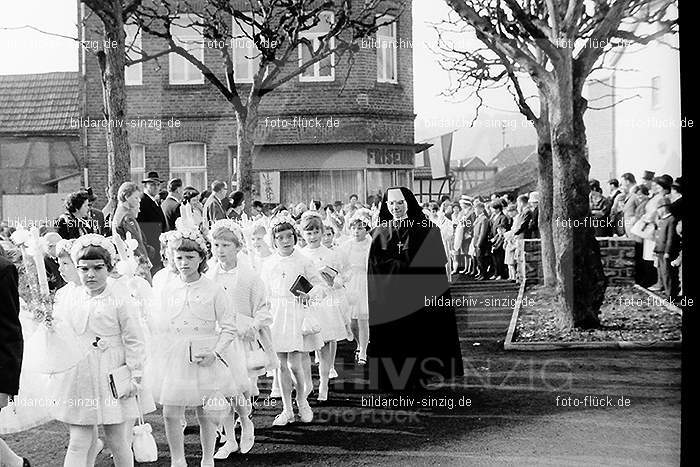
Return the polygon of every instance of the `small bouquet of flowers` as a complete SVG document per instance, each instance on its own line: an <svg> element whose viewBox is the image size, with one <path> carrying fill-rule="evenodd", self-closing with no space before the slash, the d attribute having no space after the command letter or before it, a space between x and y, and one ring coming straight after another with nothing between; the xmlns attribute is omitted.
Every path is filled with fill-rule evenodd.
<svg viewBox="0 0 700 467"><path fill-rule="evenodd" d="M66 371L76 366L86 356L86 350L80 345L79 340L65 320L56 320L54 314L53 297L49 290L44 260L46 245L35 226L28 230L20 228L11 235L11 241L20 248L22 259L20 267L20 295L37 326L33 332L25 337L25 348L23 368L45 374L54 374Z"/></svg>
<svg viewBox="0 0 700 467"><path fill-rule="evenodd" d="M11 236L11 241L20 248L22 258L21 271L20 295L31 311L35 321L50 328L53 326L52 299L49 289L44 260L44 254L46 250L46 243L39 235L38 228L33 227L29 230L19 227Z"/></svg>

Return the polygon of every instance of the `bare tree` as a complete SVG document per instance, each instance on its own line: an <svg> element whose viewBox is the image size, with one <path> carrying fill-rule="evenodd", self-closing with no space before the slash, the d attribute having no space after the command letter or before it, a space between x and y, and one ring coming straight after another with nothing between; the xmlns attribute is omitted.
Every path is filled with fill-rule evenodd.
<svg viewBox="0 0 700 467"><path fill-rule="evenodd" d="M464 39L469 32L463 20L459 18L445 20L435 27L438 37L437 48L441 58L441 66L455 78L453 85L446 92L449 96L469 91L468 97L476 97L479 102L474 120L478 118L483 101L480 93L488 89L497 89L507 85L520 112L532 123L537 135L538 173L538 190L540 194L539 211L539 221L541 242L543 277L545 285L551 287L556 285L554 250L551 225L552 213L552 162L550 133L546 99L538 99L534 96L527 96L524 84L530 84L531 80L528 75L520 72L517 63L491 45L472 49L463 47L465 40L454 40L460 38ZM544 68L546 57L540 53L537 59ZM538 113L532 108L539 104Z"/></svg>
<svg viewBox="0 0 700 467"><path fill-rule="evenodd" d="M126 112L126 100L124 76L124 70L126 63L125 31L124 24L126 20L141 3L141 0L81 0L99 18L102 26L100 45L107 43L107 47L102 46L95 52L100 67L101 79L103 91L103 110L105 119L111 124L105 125L107 154L109 198L112 202L112 206L116 208L116 198L118 187L124 182L130 180L130 148L126 126L116 123L124 121ZM83 36L78 40L86 40Z"/></svg>
<svg viewBox="0 0 700 467"><path fill-rule="evenodd" d="M592 229L585 219L590 217L588 177L589 169L584 119L587 103L582 94L584 84L604 54L622 40L642 44L647 44L677 30L677 16L674 10L676 0L445 0L459 18L459 23L474 33L484 47L476 50L451 50L463 57L455 59L462 72L459 84L476 86L476 92L488 85L510 81L520 111L534 123L538 138L539 181L543 204L540 211L540 225L547 236L547 226L551 227L552 245L543 237L544 270L546 275L550 263L548 251L553 246L557 294L561 305L560 326L565 329L574 326L586 328L599 326L599 312L607 282L603 273L599 248ZM524 78L535 83L540 107L538 116L533 112L519 82ZM588 227L566 228L551 220L571 221ZM551 218L547 205L551 185Z"/></svg>
<svg viewBox="0 0 700 467"><path fill-rule="evenodd" d="M176 53L194 65L232 107L237 121L236 137L238 166L237 181L238 189L247 194L246 199L250 200L254 185L252 171L259 106L264 97L316 65L328 66L329 57L334 55L337 60L347 53L350 66L360 39L370 36L382 26L396 21L403 11L405 0L366 0L359 6L349 0L253 0L242 2L233 2L226 0L209 0L193 3L171 0L141 4L132 18L142 31L165 40L168 48L155 54ZM220 62L206 64L173 34L173 24L182 29L190 28L202 33L204 40L215 41L220 52ZM258 63L251 83L242 85L236 74L233 59L232 42L241 39L252 41L256 50L248 59ZM299 60L300 47L306 52L306 59ZM304 33L317 32L313 41ZM223 75L216 73L220 66L224 71Z"/></svg>

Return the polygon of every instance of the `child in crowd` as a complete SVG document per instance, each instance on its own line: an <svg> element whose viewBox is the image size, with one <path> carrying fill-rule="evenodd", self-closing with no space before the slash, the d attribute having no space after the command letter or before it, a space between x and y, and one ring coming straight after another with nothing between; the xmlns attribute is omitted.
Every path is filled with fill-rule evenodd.
<svg viewBox="0 0 700 467"><path fill-rule="evenodd" d="M347 334L344 317L341 311L340 304L343 300L341 296L343 285L340 275L341 266L340 261L335 252L321 244L324 228L321 216L314 211L307 211L302 215L300 226L307 245L301 252L313 262L315 268L331 291L324 301L312 304L311 308L320 323L320 333L324 343L319 352L319 386L318 401L327 401L330 370L333 365L333 358L331 344L347 338Z"/></svg>
<svg viewBox="0 0 700 467"><path fill-rule="evenodd" d="M174 231L167 231L169 232L162 233L159 238L160 244L161 259L163 264L163 268L157 271L152 278L153 290L161 290L163 286L178 277L179 274L173 260L173 251L169 243L169 239Z"/></svg>
<svg viewBox="0 0 700 467"><path fill-rule="evenodd" d="M331 250L338 246L339 241L338 233L341 231L335 227L333 223L324 222L324 232L322 240L322 245ZM347 308L346 292L344 288L343 288L342 292L336 294L339 300L339 305L346 324L346 328L350 329L350 320ZM337 341L333 341L330 343L331 353L331 367L329 373L329 378L332 379L339 377L335 367L335 362L337 351ZM352 331L349 331L347 339L352 340L353 338Z"/></svg>
<svg viewBox="0 0 700 467"><path fill-rule="evenodd" d="M234 379L240 378L243 371L245 377L250 379L250 390L241 397L233 398L232 404L241 424L240 448L235 437L233 416L225 416L223 424L227 441L215 454L214 459L226 459L230 454L239 450L243 455L252 449L254 442L254 426L250 418L251 412L250 396L258 396L257 377L267 372L265 367L248 370L252 352L263 342L271 354L272 353L269 327L272 322L269 303L265 295L265 287L258 273L246 262L238 262L238 256L243 247L243 235L238 225L233 220L219 220L211 226L209 235L212 248L212 266L207 272L207 276L224 288L236 314L238 338L232 344L232 351L244 358L229 362L232 371L240 374L233 374Z"/></svg>
<svg viewBox="0 0 700 467"><path fill-rule="evenodd" d="M252 268L259 273L261 271L263 262L273 254L265 239L267 235L267 230L263 222L256 222L253 226L250 239L251 239L249 251L249 254L248 254Z"/></svg>
<svg viewBox="0 0 700 467"><path fill-rule="evenodd" d="M323 222L324 231L323 229L322 244L323 246L329 249L333 249L336 245L335 241L336 239L336 229L332 224L328 222Z"/></svg>
<svg viewBox="0 0 700 467"><path fill-rule="evenodd" d="M508 267L508 280L516 280L516 276L517 272L516 270L517 260L516 256L517 246L517 241L514 234L515 230L512 229L504 233L504 241L505 253L504 262Z"/></svg>
<svg viewBox="0 0 700 467"><path fill-rule="evenodd" d="M75 240L71 250L71 257L76 266L81 285L73 289L58 304L56 314L68 323L85 352L83 360L68 370L53 376L52 391L56 399L55 418L67 424L71 433L64 463L65 467L87 465L94 460L99 446L96 437L96 425L104 426L106 445L110 448L115 466L133 466L133 456L129 444L130 436L128 432L139 413L136 396L139 392L145 361L145 345L140 321L130 296L106 281L111 270L115 254L113 245L105 237L95 234L87 234ZM112 373L125 373L131 377L128 386L117 399L110 390L109 378ZM91 404L80 405L75 401L91 401ZM153 406L143 412L153 411Z"/></svg>
<svg viewBox="0 0 700 467"><path fill-rule="evenodd" d="M195 408L200 427L200 441L202 448L201 466L213 467L218 417L214 415L213 406L221 405L216 412L220 415L226 404L221 401L227 397L239 396L248 390L248 380L238 381L234 379L229 362L233 363L236 356L229 353L230 343L237 337L236 321L228 295L220 285L203 275L207 268L207 245L197 229L183 229L172 232L167 244L173 251L173 261L180 275L174 280L164 284L156 291L159 305L151 315L154 338L158 340L148 374L151 379L156 402L163 405L163 415L172 466L186 466L182 423L186 406Z"/></svg>
<svg viewBox="0 0 700 467"><path fill-rule="evenodd" d="M367 266L371 239L368 234L371 224L370 212L364 208L356 212L348 221L351 238L338 247L338 253L347 263L343 273L345 274L344 281L346 285L349 314L355 329L355 339L357 343L355 354L356 362L360 365L365 365L367 361L367 348L369 341L369 319L367 277Z"/></svg>
<svg viewBox="0 0 700 467"><path fill-rule="evenodd" d="M303 355L323 347L323 341L319 332L314 333L303 325L309 311L309 299L322 299L325 293L323 282L312 262L298 251L296 247L298 239L293 219L287 217L279 216L272 219L270 226L271 243L276 253L264 263L261 275L266 286L268 297L270 301L273 321L271 327L273 345L280 361L279 380L282 394L283 410L274 420L273 426L284 426L294 421L292 398L293 383L296 382L296 398L301 422L310 423L313 418L313 412L306 398L311 389L307 387L310 376L310 367L303 362ZM291 289L301 277L305 278L313 287L308 293L296 289L294 294Z"/></svg>
<svg viewBox="0 0 700 467"><path fill-rule="evenodd" d="M670 199L666 196L662 196L657 207L657 229L655 235L655 243L654 252L657 256L657 263L665 298L674 301L678 294L678 280L677 271L671 264L673 260L677 258L680 253L680 238L676 230L676 220L669 210L671 203Z"/></svg>

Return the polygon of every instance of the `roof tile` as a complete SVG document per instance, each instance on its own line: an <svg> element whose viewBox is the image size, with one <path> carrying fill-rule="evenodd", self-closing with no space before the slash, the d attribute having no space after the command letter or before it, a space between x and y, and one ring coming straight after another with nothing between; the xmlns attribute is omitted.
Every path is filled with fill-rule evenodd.
<svg viewBox="0 0 700 467"><path fill-rule="evenodd" d="M0 76L0 133L77 133L77 128L70 128L70 118L79 118L79 84L77 72L53 72L49 73L14 75L8 75Z"/></svg>

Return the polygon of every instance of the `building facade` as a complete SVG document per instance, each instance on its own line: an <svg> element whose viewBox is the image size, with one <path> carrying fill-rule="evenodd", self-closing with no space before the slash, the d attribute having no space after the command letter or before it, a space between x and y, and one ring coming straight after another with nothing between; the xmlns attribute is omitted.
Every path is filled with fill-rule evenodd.
<svg viewBox="0 0 700 467"><path fill-rule="evenodd" d="M22 224L30 224L30 220L46 219L61 212L64 194L82 187L82 176L80 142L78 130L71 128L70 121L78 118L78 74L74 72L55 72L47 73L0 76L0 219L23 219Z"/></svg>
<svg viewBox="0 0 700 467"><path fill-rule="evenodd" d="M607 55L604 68L596 72L587 83L584 96L589 100L589 108L585 115L590 165L590 177L605 183L609 178L619 178L622 173L629 172L640 178L645 170L652 170L658 175L667 173L675 177L681 175L681 127L690 123L681 116L680 77L680 61L678 51L671 47L678 47L678 36L666 36L662 41L655 41L645 45L634 44L615 48ZM640 33L650 33L651 29Z"/></svg>
<svg viewBox="0 0 700 467"><path fill-rule="evenodd" d="M350 65L347 56L333 57L312 67L264 97L260 105L253 166L259 189L256 197L264 201L290 203L317 199L327 202L346 199L353 192L363 198L395 184L412 185L414 154L412 50L401 46L412 42L411 5L408 1L407 9L395 23L381 28L373 39L362 42ZM128 67L126 72L127 114L133 180L141 180L145 172L157 171L163 179L178 177L201 191L215 180L228 180L234 190L237 167L236 119L231 105L196 69L174 53ZM80 61L83 121L102 119L102 92L97 59L82 47ZM85 140L84 159L92 186L107 186L105 129L89 127L81 130ZM256 67L251 42L238 41L232 46L239 94L247 96L253 71ZM221 52L191 30L181 31L203 62L225 82ZM147 54L153 54L165 48L164 40L136 30L131 25L127 29L127 44L135 44ZM95 37L90 24L96 21L92 14L82 32L87 40ZM89 14L87 8L79 2L81 20ZM305 58L306 50L300 50L299 55Z"/></svg>
<svg viewBox="0 0 700 467"><path fill-rule="evenodd" d="M492 178L499 169L493 165L487 165L480 157L470 157L472 158L452 161L453 163L451 169L455 178L455 182L454 189L456 193L463 193L472 188Z"/></svg>

